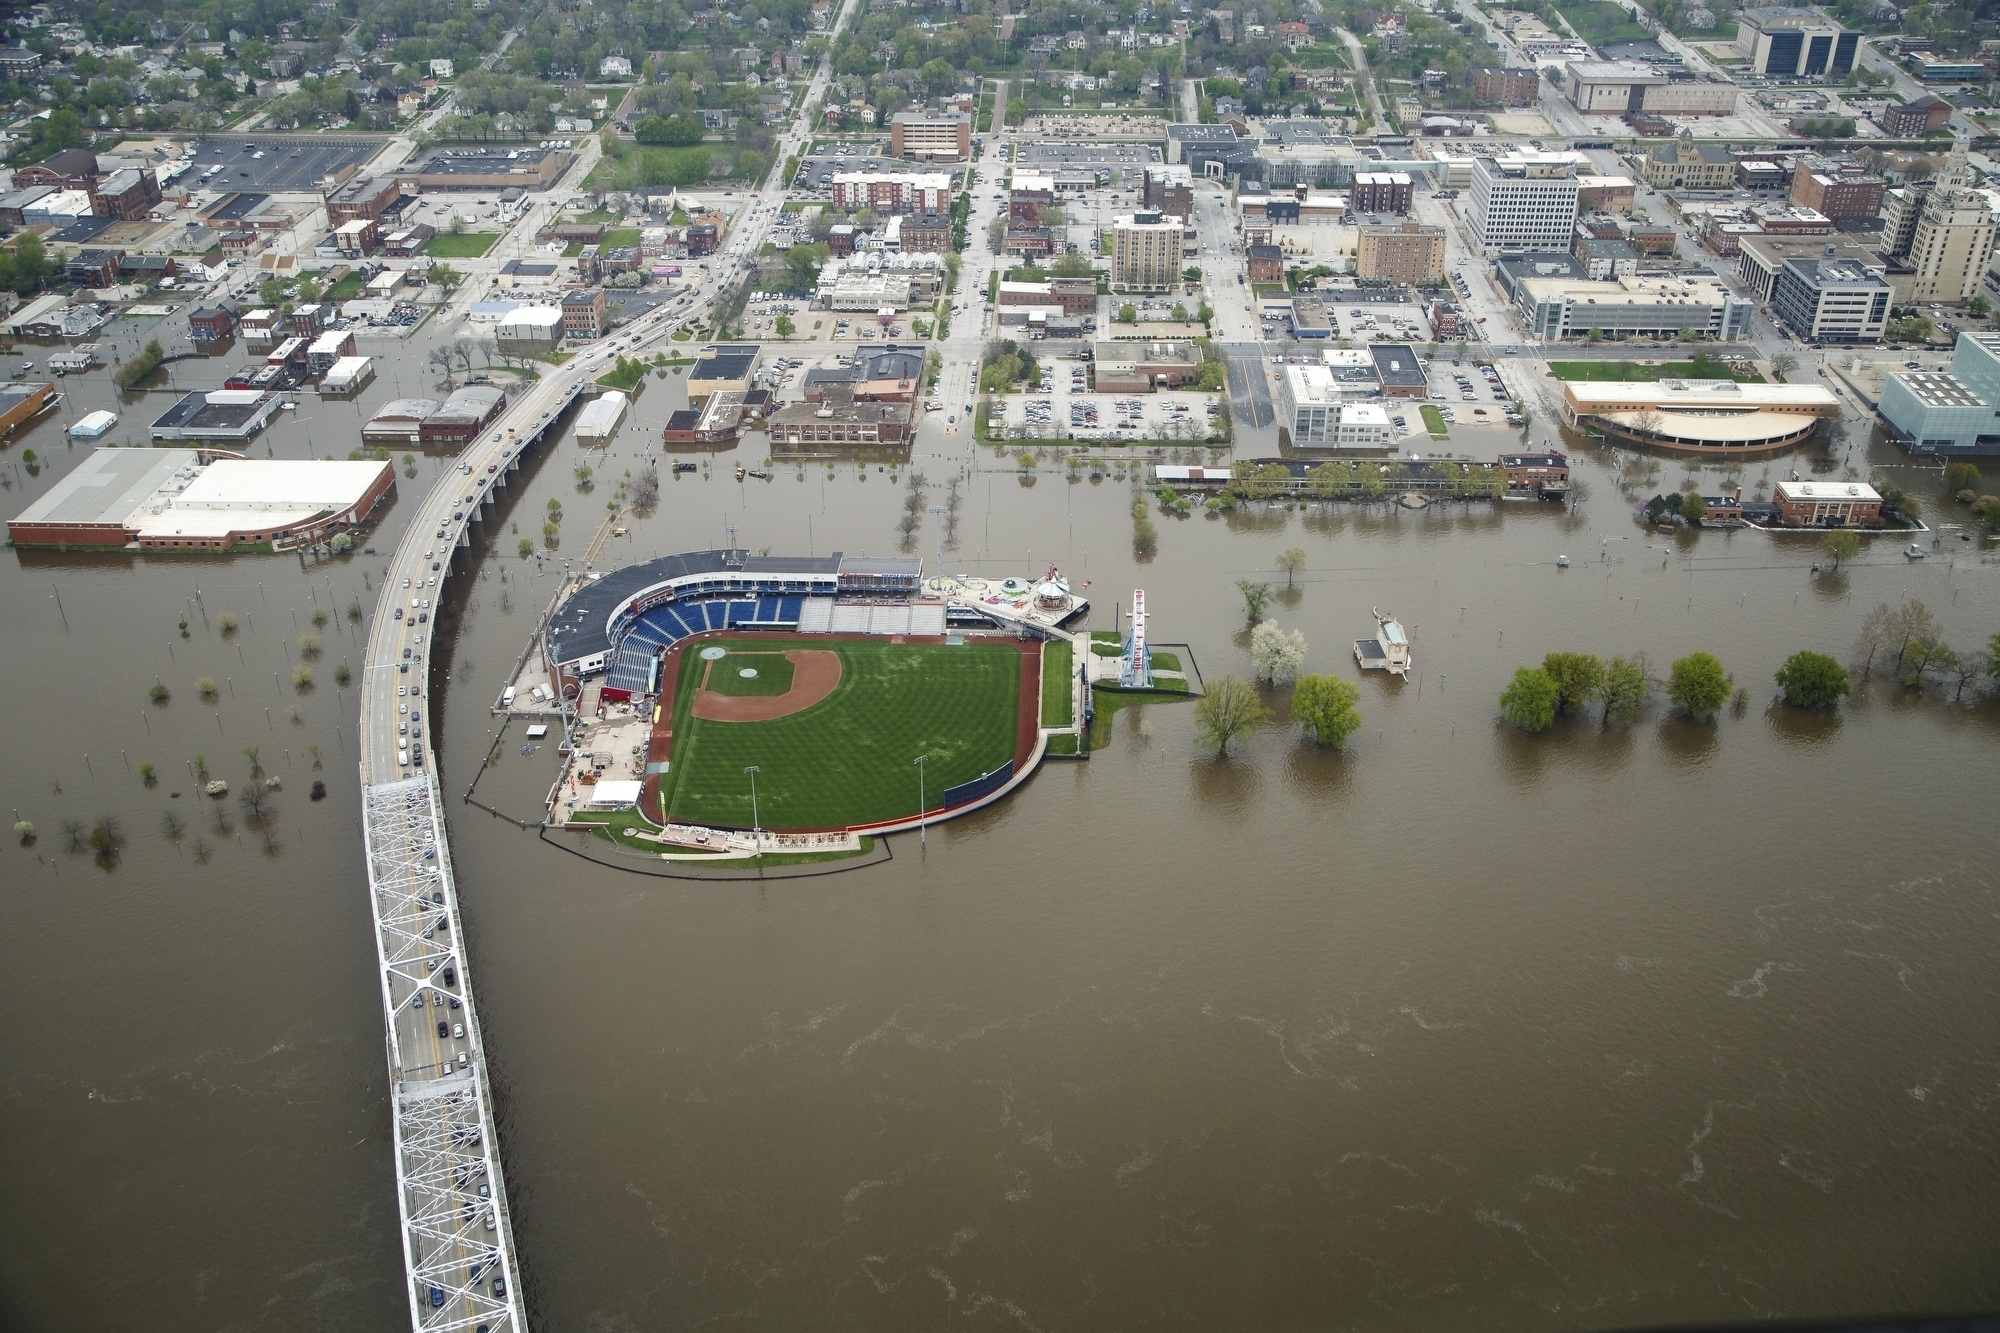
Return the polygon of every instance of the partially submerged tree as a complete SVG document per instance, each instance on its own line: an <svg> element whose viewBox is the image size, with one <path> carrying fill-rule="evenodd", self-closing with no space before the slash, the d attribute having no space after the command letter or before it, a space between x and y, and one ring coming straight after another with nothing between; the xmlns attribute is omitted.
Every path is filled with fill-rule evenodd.
<svg viewBox="0 0 2000 1333"><path fill-rule="evenodd" d="M1270 584L1266 582L1245 579L1237 581L1236 585L1244 600L1246 618L1253 624L1261 620L1271 597L1272 589Z"/></svg>
<svg viewBox="0 0 2000 1333"><path fill-rule="evenodd" d="M1557 712L1579 713L1600 696L1604 680L1604 668L1600 659L1590 654L1570 652L1556 652L1546 655L1541 669L1557 687Z"/></svg>
<svg viewBox="0 0 2000 1333"><path fill-rule="evenodd" d="M1195 702L1195 717L1198 739L1205 747L1215 749L1220 757L1225 757L1229 743L1239 736L1250 733L1268 723L1270 715L1251 684L1233 676L1225 675L1211 682L1206 693Z"/></svg>
<svg viewBox="0 0 2000 1333"><path fill-rule="evenodd" d="M1328 675L1307 675L1298 680L1292 703L1292 720L1308 738L1318 744L1338 748L1362 724L1358 709L1358 688L1345 678Z"/></svg>
<svg viewBox="0 0 2000 1333"><path fill-rule="evenodd" d="M1697 652L1672 662L1669 673L1668 694L1674 705L1691 717L1699 719L1714 716L1728 701L1734 685L1719 660L1707 652Z"/></svg>
<svg viewBox="0 0 2000 1333"><path fill-rule="evenodd" d="M1637 720L1651 686L1642 664L1619 656L1614 656L1605 663L1601 694L1604 704L1604 725L1629 725Z"/></svg>
<svg viewBox="0 0 2000 1333"><path fill-rule="evenodd" d="M1802 649L1790 656L1775 674L1775 679L1787 702L1797 707L1830 708L1852 692L1849 672L1832 656Z"/></svg>
<svg viewBox="0 0 2000 1333"><path fill-rule="evenodd" d="M1296 680L1303 666L1308 645L1302 632L1284 630L1274 621L1265 621L1256 625L1252 632L1250 648L1256 679L1272 685L1287 685Z"/></svg>
<svg viewBox="0 0 2000 1333"><path fill-rule="evenodd" d="M1500 709L1507 720L1524 730L1537 733L1547 730L1552 724L1556 715L1559 692L1555 681L1541 668L1525 667L1517 670L1511 682L1500 698Z"/></svg>
<svg viewBox="0 0 2000 1333"><path fill-rule="evenodd" d="M1302 548L1292 547L1281 552L1276 559L1276 567L1286 575L1288 589L1294 585L1296 575L1307 566L1307 554Z"/></svg>
<svg viewBox="0 0 2000 1333"><path fill-rule="evenodd" d="M1835 569L1844 563L1852 561L1859 554L1860 540L1856 533L1843 527L1827 530L1819 542L1820 551L1831 560Z"/></svg>

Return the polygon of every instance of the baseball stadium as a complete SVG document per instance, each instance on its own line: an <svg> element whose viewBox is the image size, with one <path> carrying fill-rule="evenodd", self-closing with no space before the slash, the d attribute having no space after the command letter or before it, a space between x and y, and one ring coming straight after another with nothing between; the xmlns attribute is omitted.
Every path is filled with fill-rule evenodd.
<svg viewBox="0 0 2000 1333"><path fill-rule="evenodd" d="M1043 755L1045 721L1072 726L1081 715L1070 631L1088 608L1053 568L1040 581L925 578L917 558L757 556L743 550L710 550L663 557L582 582L553 612L542 642L546 666L582 717L630 714L646 731L630 780L593 772L567 798L551 795L585 820L627 809L626 836L640 843L708 850L729 846L732 834L778 837L784 847L827 846L950 817L989 803L1022 781Z"/></svg>

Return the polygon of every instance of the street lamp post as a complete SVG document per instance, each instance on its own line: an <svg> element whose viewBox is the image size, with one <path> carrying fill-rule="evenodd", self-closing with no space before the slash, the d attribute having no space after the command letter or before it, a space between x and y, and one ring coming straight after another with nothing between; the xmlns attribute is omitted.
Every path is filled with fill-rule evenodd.
<svg viewBox="0 0 2000 1333"><path fill-rule="evenodd" d="M753 845L761 854L761 826L758 809L755 777L761 771L759 766L754 765L745 767L744 772L750 777L751 795L753 806Z"/></svg>
<svg viewBox="0 0 2000 1333"><path fill-rule="evenodd" d="M927 818L924 776L928 755L920 755L914 760L919 776L920 798L919 806L920 826L920 843L927 845Z"/></svg>

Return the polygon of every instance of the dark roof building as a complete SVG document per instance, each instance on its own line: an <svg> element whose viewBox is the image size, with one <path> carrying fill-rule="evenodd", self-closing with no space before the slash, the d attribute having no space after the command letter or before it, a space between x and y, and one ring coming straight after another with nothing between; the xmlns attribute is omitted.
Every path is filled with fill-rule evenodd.
<svg viewBox="0 0 2000 1333"><path fill-rule="evenodd" d="M1378 380L1385 396L1428 397L1428 381L1414 348L1408 345L1379 343L1370 345L1370 353L1375 365Z"/></svg>

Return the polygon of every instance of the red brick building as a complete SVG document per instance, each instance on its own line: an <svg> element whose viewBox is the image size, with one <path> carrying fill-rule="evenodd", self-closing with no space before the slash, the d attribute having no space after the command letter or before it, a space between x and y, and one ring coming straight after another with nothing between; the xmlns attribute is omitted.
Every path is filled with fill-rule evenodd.
<svg viewBox="0 0 2000 1333"><path fill-rule="evenodd" d="M1887 136L1893 137L1916 138L1946 127L1952 112L1952 106L1934 94L1925 94L1907 103L1886 108L1877 120Z"/></svg>
<svg viewBox="0 0 2000 1333"><path fill-rule="evenodd" d="M1539 75L1534 69L1522 70L1489 69L1477 71L1473 78L1473 96L1476 104L1520 107L1536 105L1539 97Z"/></svg>
<svg viewBox="0 0 2000 1333"><path fill-rule="evenodd" d="M1881 527L1882 496L1867 483L1832 481L1783 481L1775 485L1772 499L1779 506L1782 524L1788 527Z"/></svg>
<svg viewBox="0 0 2000 1333"><path fill-rule="evenodd" d="M1568 490L1569 470L1566 456L1554 451L1545 453L1501 455L1498 462L1506 478L1508 491L1514 494L1534 494L1538 496L1559 496Z"/></svg>
<svg viewBox="0 0 2000 1333"><path fill-rule="evenodd" d="M1356 172L1352 179L1349 208L1356 213L1407 213L1411 205L1413 194L1412 178L1406 173Z"/></svg>
<svg viewBox="0 0 2000 1333"><path fill-rule="evenodd" d="M1795 205L1815 210L1832 220L1871 219L1880 216L1888 185L1883 177L1846 169L1828 159L1807 153L1798 159L1791 182L1790 199Z"/></svg>
<svg viewBox="0 0 2000 1333"><path fill-rule="evenodd" d="M1283 284L1284 259L1283 252L1279 247L1270 245L1251 245L1246 247L1246 262L1249 281L1254 284Z"/></svg>
<svg viewBox="0 0 2000 1333"><path fill-rule="evenodd" d="M393 177L360 177L349 181L325 199L329 225L336 227L343 222L354 220L379 221L382 214L401 194L401 182Z"/></svg>
<svg viewBox="0 0 2000 1333"><path fill-rule="evenodd" d="M38 185L46 185L65 190L91 190L99 178L95 154L80 148L71 148L54 154L40 162L15 169L12 189L19 190Z"/></svg>
<svg viewBox="0 0 2000 1333"><path fill-rule="evenodd" d="M93 186L90 191L93 215L128 221L142 218L163 200L156 173L150 169L129 169L114 173Z"/></svg>
<svg viewBox="0 0 2000 1333"><path fill-rule="evenodd" d="M585 340L599 338L604 331L605 295L601 287L566 292L562 302L563 330L566 338Z"/></svg>
<svg viewBox="0 0 2000 1333"><path fill-rule="evenodd" d="M226 306L198 308L188 316L191 334L195 340L219 340L229 337L235 325L235 314Z"/></svg>

